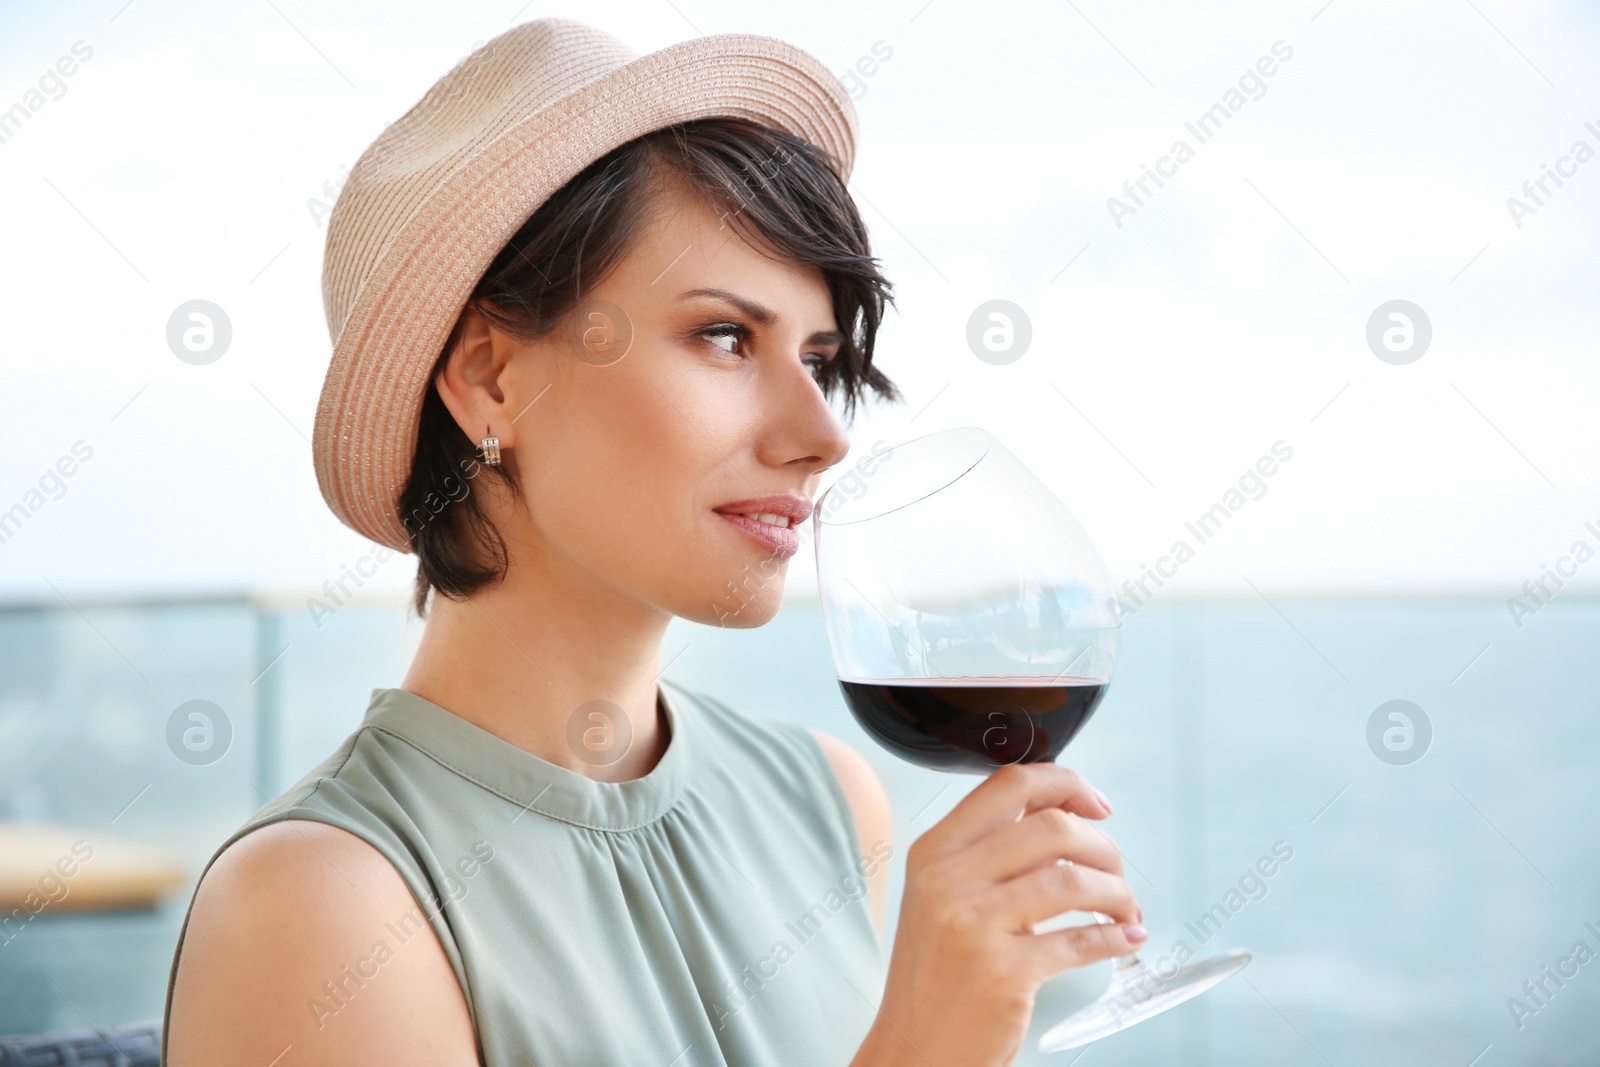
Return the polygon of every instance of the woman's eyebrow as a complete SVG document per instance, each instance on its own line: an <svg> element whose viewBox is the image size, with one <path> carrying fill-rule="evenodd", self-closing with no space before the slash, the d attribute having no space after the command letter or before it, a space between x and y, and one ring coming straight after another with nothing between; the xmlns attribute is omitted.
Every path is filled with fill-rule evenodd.
<svg viewBox="0 0 1600 1067"><path fill-rule="evenodd" d="M775 311L727 290L714 288L698 288L680 294L679 300L700 297L707 297L720 299L735 306L748 317L762 327L769 328L777 321L778 315ZM805 343L821 345L842 344L846 338L842 331L819 331L811 335Z"/></svg>

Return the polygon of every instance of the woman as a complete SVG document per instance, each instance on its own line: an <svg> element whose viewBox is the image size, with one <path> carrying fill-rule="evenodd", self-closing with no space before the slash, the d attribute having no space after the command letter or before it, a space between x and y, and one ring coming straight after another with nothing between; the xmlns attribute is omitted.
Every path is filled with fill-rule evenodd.
<svg viewBox="0 0 1600 1067"><path fill-rule="evenodd" d="M335 342L313 446L324 495L341 519L377 542L418 555L416 609L428 624L402 686L375 690L362 725L329 758L252 817L210 859L174 952L163 1046L172 1067L350 1064L998 1064L1017 1054L1039 983L1061 970L1129 952L1145 935L1113 841L1092 825L1111 808L1079 775L1054 765L1008 768L988 779L910 847L898 931L885 975L879 948L891 835L886 794L865 759L835 738L754 717L658 678L660 641L672 616L749 628L769 621L823 472L845 458L849 442L827 401L898 394L871 358L888 289L843 182L854 154L854 113L840 83L812 58L781 42L738 34L702 39L639 58L599 31L562 19L513 28L460 64L358 160L331 217L323 287ZM1116 923L1034 936L1030 925L1072 908L1108 913Z"/></svg>

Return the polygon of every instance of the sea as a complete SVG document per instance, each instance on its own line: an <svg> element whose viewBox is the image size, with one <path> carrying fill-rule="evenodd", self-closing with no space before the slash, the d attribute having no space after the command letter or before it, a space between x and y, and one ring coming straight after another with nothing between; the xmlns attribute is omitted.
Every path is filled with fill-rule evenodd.
<svg viewBox="0 0 1600 1067"><path fill-rule="evenodd" d="M1571 598L1516 619L1501 600L1466 596L1400 600L1330 599L1153 602L1124 620L1112 685L1091 719L1061 757L1111 797L1116 813L1103 824L1119 843L1151 937L1143 954L1152 964L1245 947L1254 961L1229 981L1161 1015L1076 1051L1040 1054L1038 1035L1106 988L1110 963L1074 968L1043 985L1019 1064L1330 1065L1600 1064L1600 600ZM394 601L356 601L317 617L298 596L257 594L203 599L0 607L0 819L61 824L167 852L191 875L156 908L103 912L48 908L23 922L0 923L0 1035L160 1020L175 940L201 868L217 846L252 812L336 748L361 718L373 688L399 684L422 625ZM792 598L769 625L740 631L673 621L661 653L665 676L749 712L829 730L861 749L886 782L896 818L888 941L893 937L908 845L945 815L980 779L919 769L876 747L853 720L838 689L817 603ZM206 708L213 730L197 749L183 733L183 706Z"/></svg>

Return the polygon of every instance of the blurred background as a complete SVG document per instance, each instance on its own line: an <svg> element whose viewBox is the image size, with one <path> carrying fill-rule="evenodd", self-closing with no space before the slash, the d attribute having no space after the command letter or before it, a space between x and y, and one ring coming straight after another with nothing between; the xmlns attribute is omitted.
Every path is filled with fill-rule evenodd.
<svg viewBox="0 0 1600 1067"><path fill-rule="evenodd" d="M1600 199L1600 13L1578 2L982 4L944 0L770 8L679 0L550 5L110 2L0 7L0 191L7 205L0 295L0 1035L159 1019L175 937L202 865L235 826L334 749L360 720L372 688L397 684L421 629L404 608L411 558L383 559L325 509L311 470L309 435L329 348L318 282L326 214L358 153L462 56L515 23L554 14L583 18L645 52L697 34L750 30L790 39L825 61L852 89L863 132L852 188L898 296L879 341L881 364L908 399L862 412L850 429L857 453L957 424L986 426L1066 501L1103 553L1124 603L1117 683L1064 758L1106 791L1158 959L1220 902L1230 917L1203 949L1249 946L1257 959L1237 980L1088 1050L1018 1061L1203 1064L1593 1064L1600 1003L1600 940L1600 871L1592 822L1600 804L1600 453L1596 214ZM661 657L668 677L756 713L816 725L854 742L884 775L896 809L896 857L975 783L902 764L866 739L841 703L821 625L811 556L801 552L779 618L752 632L674 623ZM1106 985L1102 966L1055 979L1040 996L1036 1033ZM203 358L172 338L199 300L218 328ZM341 578L356 592L330 616L312 609ZM1240 883L1260 857L1288 853L1273 877ZM213 736L181 736L199 707Z"/></svg>

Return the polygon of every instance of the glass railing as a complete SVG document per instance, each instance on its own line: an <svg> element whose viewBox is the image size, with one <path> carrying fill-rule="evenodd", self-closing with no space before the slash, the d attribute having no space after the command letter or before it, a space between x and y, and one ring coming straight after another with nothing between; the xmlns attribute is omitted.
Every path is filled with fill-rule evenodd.
<svg viewBox="0 0 1600 1067"><path fill-rule="evenodd" d="M1127 619L1114 686L1062 760L1086 772L1117 806L1107 828L1120 842L1151 933L1149 959L1244 945L1256 954L1245 974L1192 1003L1093 1047L1096 1064L1466 1063L1491 1044L1498 1062L1578 1062L1600 1014L1600 979L1585 968L1559 986L1541 978L1581 940L1600 952L1600 878L1591 824L1600 805L1599 602L1576 599L1551 604L1519 628L1496 600L1212 602L1153 604ZM246 817L334 750L362 718L373 687L398 685L422 628L399 600L354 602L328 616L297 595L201 600L23 605L0 609L0 819L65 825L174 856L189 878L151 910L45 910L0 934L0 1034L159 1018L175 938L203 862ZM746 631L674 622L660 657L669 677L754 713L819 726L857 745L883 775L896 811L893 899L899 898L905 848L976 782L904 765L873 746L849 718L834 680L816 603L792 599L769 626ZM1106 974L1093 967L1048 982L1035 1015L1041 1024L1098 994ZM1026 1051L1018 1063L1065 1062Z"/></svg>

